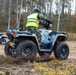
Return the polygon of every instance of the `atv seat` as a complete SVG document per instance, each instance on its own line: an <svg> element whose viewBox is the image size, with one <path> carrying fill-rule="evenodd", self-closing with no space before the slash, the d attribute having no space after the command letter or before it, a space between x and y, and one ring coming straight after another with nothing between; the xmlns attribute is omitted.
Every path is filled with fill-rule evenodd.
<svg viewBox="0 0 76 75"><path fill-rule="evenodd" d="M32 35L32 33L27 31L16 31L17 34L27 34Z"/></svg>

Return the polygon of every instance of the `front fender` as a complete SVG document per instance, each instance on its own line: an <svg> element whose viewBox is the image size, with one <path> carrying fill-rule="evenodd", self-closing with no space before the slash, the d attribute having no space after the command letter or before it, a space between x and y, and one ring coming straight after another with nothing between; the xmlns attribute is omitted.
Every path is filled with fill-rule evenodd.
<svg viewBox="0 0 76 75"><path fill-rule="evenodd" d="M61 34L55 34L57 35L53 35L51 41L52 39L51 50L53 50L53 49L56 44L56 42L66 41L67 39L67 35Z"/></svg>

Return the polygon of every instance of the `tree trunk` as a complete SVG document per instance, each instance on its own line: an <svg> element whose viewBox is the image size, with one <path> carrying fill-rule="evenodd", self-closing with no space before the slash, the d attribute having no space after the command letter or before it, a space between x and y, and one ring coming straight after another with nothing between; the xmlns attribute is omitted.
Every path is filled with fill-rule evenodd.
<svg viewBox="0 0 76 75"><path fill-rule="evenodd" d="M12 1L10 0L9 1L9 6L8 17L9 15L8 20L8 29L10 29L11 17L11 5Z"/></svg>
<svg viewBox="0 0 76 75"><path fill-rule="evenodd" d="M21 15L22 3L23 5L23 0L21 0L21 2L19 14L18 20L18 24L17 28L21 27L20 26Z"/></svg>
<svg viewBox="0 0 76 75"><path fill-rule="evenodd" d="M75 1L75 16L76 14L76 0Z"/></svg>

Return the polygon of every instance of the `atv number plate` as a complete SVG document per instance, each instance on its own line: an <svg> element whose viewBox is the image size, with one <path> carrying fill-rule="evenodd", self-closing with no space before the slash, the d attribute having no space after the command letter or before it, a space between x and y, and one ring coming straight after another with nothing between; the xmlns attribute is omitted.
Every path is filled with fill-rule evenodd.
<svg viewBox="0 0 76 75"><path fill-rule="evenodd" d="M15 44L14 42L9 42L9 44L12 48Z"/></svg>

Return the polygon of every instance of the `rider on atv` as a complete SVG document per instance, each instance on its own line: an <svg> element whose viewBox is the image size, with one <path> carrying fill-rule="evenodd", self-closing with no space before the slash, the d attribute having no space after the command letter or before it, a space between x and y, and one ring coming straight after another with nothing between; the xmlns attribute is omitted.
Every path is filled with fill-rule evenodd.
<svg viewBox="0 0 76 75"><path fill-rule="evenodd" d="M39 25L45 25L43 24L46 19L42 13L41 15L41 11L37 8L34 8L33 11L33 13L27 17L27 21L26 26L27 30L31 32L32 33L36 34L37 38L38 38L38 42L41 42L41 34L39 30Z"/></svg>

